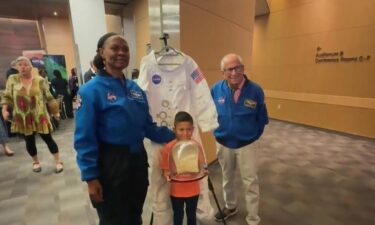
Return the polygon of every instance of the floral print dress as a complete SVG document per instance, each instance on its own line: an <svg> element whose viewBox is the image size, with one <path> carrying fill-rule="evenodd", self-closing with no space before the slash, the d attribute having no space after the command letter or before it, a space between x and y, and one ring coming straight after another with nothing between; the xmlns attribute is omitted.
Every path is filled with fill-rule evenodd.
<svg viewBox="0 0 375 225"><path fill-rule="evenodd" d="M46 101L52 115L53 114L59 114L59 109L58 104L50 92L47 80L39 76L33 77L30 86L27 87L21 83L21 74L16 74L9 77L6 84L6 88L1 103L13 108L13 115L11 128L11 132L26 135L31 135L35 132L45 134L50 133L53 129L50 120L46 105Z"/></svg>

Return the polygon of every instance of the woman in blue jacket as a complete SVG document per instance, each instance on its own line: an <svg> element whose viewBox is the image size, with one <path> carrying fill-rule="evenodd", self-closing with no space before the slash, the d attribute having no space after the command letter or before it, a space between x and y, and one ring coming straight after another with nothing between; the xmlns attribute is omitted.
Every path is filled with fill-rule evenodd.
<svg viewBox="0 0 375 225"><path fill-rule="evenodd" d="M122 71L129 65L129 47L127 41L121 36L115 33L108 33L101 37L98 42L96 55L94 59L94 64L99 70L98 75L91 81L82 86L79 91L80 104L76 114L76 127L74 137L74 147L77 152L77 162L81 172L81 179L88 183L88 190L92 204L96 208L101 225L123 225L127 224L136 225L141 224L141 215L148 185L148 170L147 155L142 141L146 137L158 143L165 143L171 141L174 137L174 133L165 127L157 127L150 117L148 103L145 94L134 81L126 79Z"/></svg>

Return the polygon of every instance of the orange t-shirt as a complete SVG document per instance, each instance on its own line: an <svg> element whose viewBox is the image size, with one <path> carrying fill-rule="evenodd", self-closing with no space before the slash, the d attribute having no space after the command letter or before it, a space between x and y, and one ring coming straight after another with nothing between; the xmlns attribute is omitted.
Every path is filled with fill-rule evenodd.
<svg viewBox="0 0 375 225"><path fill-rule="evenodd" d="M170 188L170 195L174 197L190 197L194 196L199 195L200 191L199 181L183 182L177 182L171 181ZM161 161L160 165L162 170L169 170L169 154L177 142L177 140L176 139L165 145L166 146L162 149L161 156Z"/></svg>

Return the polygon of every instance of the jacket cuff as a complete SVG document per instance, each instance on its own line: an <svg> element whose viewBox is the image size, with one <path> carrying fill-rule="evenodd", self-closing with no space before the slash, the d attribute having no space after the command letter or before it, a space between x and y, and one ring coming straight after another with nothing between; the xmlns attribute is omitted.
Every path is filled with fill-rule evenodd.
<svg viewBox="0 0 375 225"><path fill-rule="evenodd" d="M215 130L219 125L217 121L216 121L209 123L205 124L201 125L203 124L199 124L202 132L207 132Z"/></svg>
<svg viewBox="0 0 375 225"><path fill-rule="evenodd" d="M87 181L85 182L96 179L99 177L99 173L96 168L91 168L93 169L86 169L85 171L81 171L81 180L83 181Z"/></svg>

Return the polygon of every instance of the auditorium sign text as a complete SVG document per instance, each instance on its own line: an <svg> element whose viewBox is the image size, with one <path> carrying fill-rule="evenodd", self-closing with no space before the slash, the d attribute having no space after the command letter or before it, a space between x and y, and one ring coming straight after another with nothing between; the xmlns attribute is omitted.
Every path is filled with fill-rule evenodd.
<svg viewBox="0 0 375 225"><path fill-rule="evenodd" d="M361 56L349 56L345 55L344 51L328 52L324 52L321 47L317 47L316 52L315 63L319 64L320 63L341 63L360 62L364 62L369 61L371 57L370 55L365 56L359 55Z"/></svg>

